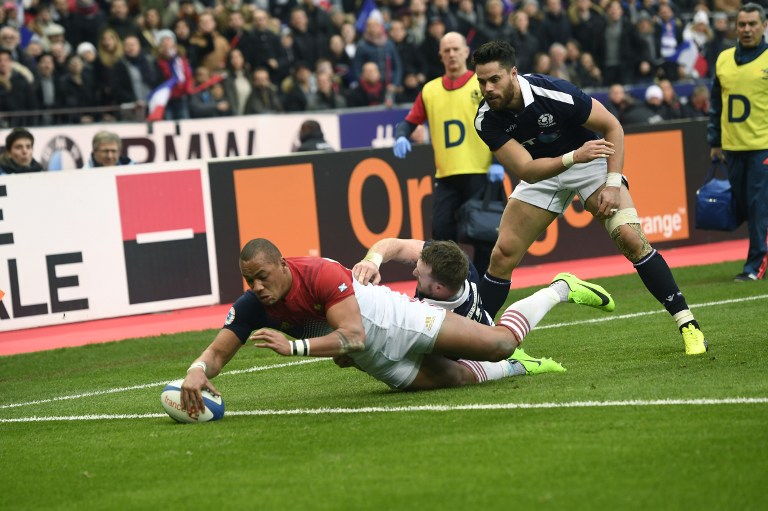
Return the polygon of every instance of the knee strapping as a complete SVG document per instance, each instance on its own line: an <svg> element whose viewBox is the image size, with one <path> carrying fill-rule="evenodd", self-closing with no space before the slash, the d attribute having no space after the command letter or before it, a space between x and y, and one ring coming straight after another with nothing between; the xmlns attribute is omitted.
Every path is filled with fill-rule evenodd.
<svg viewBox="0 0 768 511"><path fill-rule="evenodd" d="M640 224L639 217L635 208L626 208L616 212L614 215L607 219L603 220L603 224L608 232L611 234L619 227L626 224Z"/></svg>

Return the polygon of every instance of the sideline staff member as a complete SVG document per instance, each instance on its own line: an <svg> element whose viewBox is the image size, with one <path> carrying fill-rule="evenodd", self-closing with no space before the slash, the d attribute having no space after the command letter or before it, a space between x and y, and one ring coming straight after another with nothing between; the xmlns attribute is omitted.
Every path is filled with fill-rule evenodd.
<svg viewBox="0 0 768 511"><path fill-rule="evenodd" d="M440 57L445 69L445 74L426 83L405 119L396 127L394 153L397 158L404 158L411 149L410 136L417 127L425 122L429 123L436 168L436 175L433 185L432 238L436 240L449 240L458 241L458 226L455 215L462 204L482 190L488 180L492 182L502 182L504 175L503 166L492 163L492 155L472 127L476 111L481 99L475 73L467 68L469 49L463 36L455 31L444 34L440 42ZM483 244L474 245L473 262L480 273L484 273L490 254L490 246Z"/></svg>
<svg viewBox="0 0 768 511"><path fill-rule="evenodd" d="M740 221L747 221L750 241L746 260L741 273L733 279L738 282L749 282L765 278L768 255L767 239L768 233L768 50L764 35L767 23L765 10L759 4L747 3L739 11L736 18L737 46L721 52L716 63L716 76L712 84L710 118L708 128L708 141L711 146L711 158L726 161L737 215Z"/></svg>

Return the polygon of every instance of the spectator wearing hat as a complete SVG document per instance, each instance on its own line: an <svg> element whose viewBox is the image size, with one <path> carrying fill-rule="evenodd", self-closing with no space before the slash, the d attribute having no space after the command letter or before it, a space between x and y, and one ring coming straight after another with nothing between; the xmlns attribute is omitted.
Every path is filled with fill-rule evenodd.
<svg viewBox="0 0 768 511"><path fill-rule="evenodd" d="M0 122L7 126L20 126L33 124L35 120L24 116L4 116L3 113L22 112L37 109L34 95L29 93L30 81L20 72L14 68L14 63L11 52L5 48L0 48Z"/></svg>
<svg viewBox="0 0 768 511"><path fill-rule="evenodd" d="M84 64L92 68L95 64L97 56L97 51L95 46L91 43L86 41L81 43L77 47L76 52L83 60Z"/></svg>
<svg viewBox="0 0 768 511"><path fill-rule="evenodd" d="M175 77L177 81L173 87L164 114L166 120L190 119L189 104L189 97L193 91L193 77L190 65L186 57L179 52L173 32L166 30L158 34L159 41L157 51L156 66L158 74L158 81L162 83Z"/></svg>
<svg viewBox="0 0 768 511"><path fill-rule="evenodd" d="M90 158L85 164L83 168L90 168L109 167L127 165L133 165L134 163L123 151L122 139L115 133L103 130L96 133L92 140L92 152Z"/></svg>
<svg viewBox="0 0 768 511"><path fill-rule="evenodd" d="M34 158L32 154L34 142L34 137L26 128L20 127L16 127L6 136L5 143L5 150L0 157L0 174L14 174L45 171L42 167Z"/></svg>
<svg viewBox="0 0 768 511"><path fill-rule="evenodd" d="M661 88L655 84L651 84L644 93L645 101L636 105L635 107L625 113L623 121L627 124L655 124L663 121L663 93Z"/></svg>
<svg viewBox="0 0 768 511"><path fill-rule="evenodd" d="M50 51L51 45L58 43L62 43L67 54L71 54L73 50L72 45L67 40L65 34L65 30L63 26L56 23L51 23L43 29L43 36L42 41L43 47L46 51Z"/></svg>

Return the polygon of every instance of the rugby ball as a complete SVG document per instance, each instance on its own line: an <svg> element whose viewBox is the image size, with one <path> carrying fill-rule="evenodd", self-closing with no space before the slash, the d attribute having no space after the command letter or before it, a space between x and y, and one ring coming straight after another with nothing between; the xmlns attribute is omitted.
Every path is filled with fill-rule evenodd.
<svg viewBox="0 0 768 511"><path fill-rule="evenodd" d="M182 423L192 423L213 421L221 419L224 415L225 408L222 397L214 395L207 390L203 389L202 393L205 406L205 412L201 413L196 420L190 417L185 410L182 410L181 401L181 386L184 380L180 379L167 384L163 390L161 396L161 402L164 409L169 416L175 420Z"/></svg>

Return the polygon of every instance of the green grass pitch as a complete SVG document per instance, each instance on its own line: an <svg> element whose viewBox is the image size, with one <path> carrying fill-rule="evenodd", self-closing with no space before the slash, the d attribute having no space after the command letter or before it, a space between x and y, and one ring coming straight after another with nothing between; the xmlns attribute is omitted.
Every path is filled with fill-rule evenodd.
<svg viewBox="0 0 768 511"><path fill-rule="evenodd" d="M567 373L520 377L466 388L417 393L394 392L355 369L338 369L331 361L285 358L246 345L214 382L225 398L227 414L219 423L179 425L164 414L158 398L165 382L182 377L187 367L212 339L215 331L185 333L0 358L0 482L3 510L149 510L153 509L292 510L486 510L543 509L604 510L768 510L764 487L768 476L768 282L732 284L740 262L676 269L674 273L709 341L711 350L703 356L686 356L674 323L634 275L595 280L612 292L618 306L612 315L568 303L555 308L524 342L528 354L555 358L568 368ZM527 295L531 289L512 291L510 301Z"/></svg>

